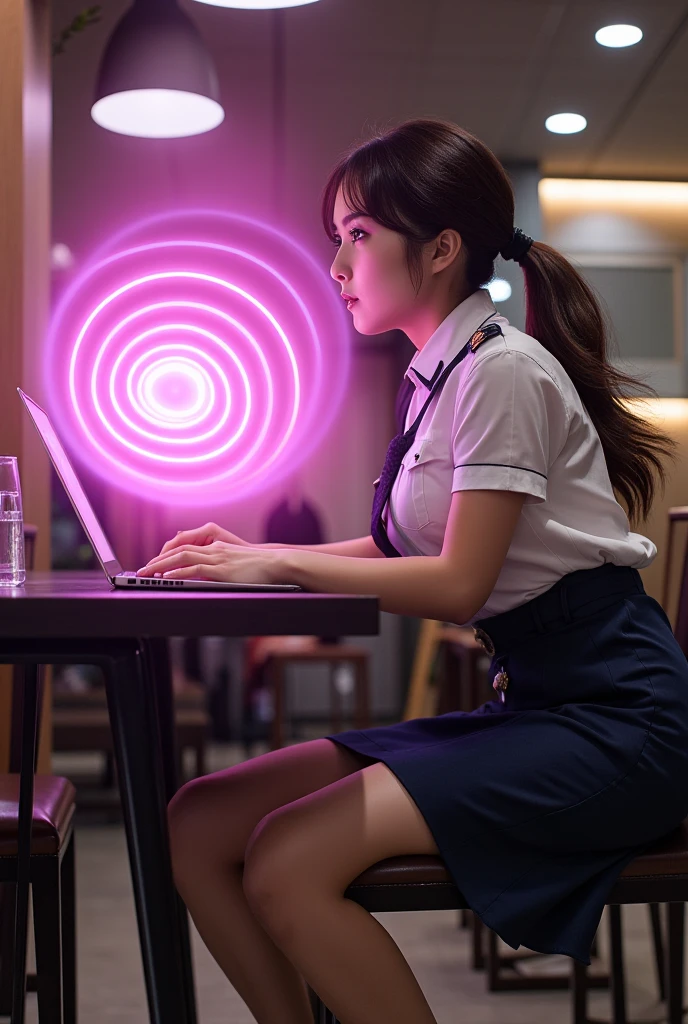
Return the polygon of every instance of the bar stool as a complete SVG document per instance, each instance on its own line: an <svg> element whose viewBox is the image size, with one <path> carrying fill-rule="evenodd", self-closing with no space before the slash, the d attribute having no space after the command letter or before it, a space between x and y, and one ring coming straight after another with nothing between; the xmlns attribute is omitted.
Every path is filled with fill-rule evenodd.
<svg viewBox="0 0 688 1024"><path fill-rule="evenodd" d="M369 664L370 651L347 644L323 644L316 640L312 647L292 650L286 649L269 654L265 664L266 678L273 694L274 706L271 735L271 749L279 749L284 743L283 729L285 708L285 686L287 665L325 663L329 667L330 729L333 733L343 729L343 713L341 695L336 684L336 670L339 665L350 664L354 669L355 706L353 716L354 728L365 728L370 726Z"/></svg>

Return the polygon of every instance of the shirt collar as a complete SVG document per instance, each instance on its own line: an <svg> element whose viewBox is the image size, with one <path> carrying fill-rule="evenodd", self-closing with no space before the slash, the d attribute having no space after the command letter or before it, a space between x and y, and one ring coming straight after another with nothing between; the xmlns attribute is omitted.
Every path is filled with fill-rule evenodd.
<svg viewBox="0 0 688 1024"><path fill-rule="evenodd" d="M411 380L417 388L421 386L429 391L443 369L455 357L477 329L483 323L497 312L487 289L479 288L452 310L431 336L421 350L416 352L407 369L405 376Z"/></svg>

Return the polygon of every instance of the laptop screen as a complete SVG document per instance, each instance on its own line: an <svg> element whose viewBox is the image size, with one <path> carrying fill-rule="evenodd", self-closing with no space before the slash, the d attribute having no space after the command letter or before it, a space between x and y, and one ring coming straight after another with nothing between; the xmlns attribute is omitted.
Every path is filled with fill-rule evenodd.
<svg viewBox="0 0 688 1024"><path fill-rule="evenodd" d="M46 413L25 393L18 389L24 403L37 428L54 466L97 555L103 565L116 561L116 557L104 534L93 509L81 485L62 445L58 438Z"/></svg>

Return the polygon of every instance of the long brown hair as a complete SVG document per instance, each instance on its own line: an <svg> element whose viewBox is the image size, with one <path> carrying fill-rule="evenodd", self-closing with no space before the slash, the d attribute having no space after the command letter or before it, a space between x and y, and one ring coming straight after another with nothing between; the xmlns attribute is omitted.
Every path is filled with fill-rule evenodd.
<svg viewBox="0 0 688 1024"><path fill-rule="evenodd" d="M474 290L488 283L493 276L496 256L511 242L514 226L514 195L506 172L492 152L477 138L453 123L426 117L408 121L357 146L336 165L327 182L322 197L322 215L325 231L334 242L333 210L340 185L347 205L406 238L408 269L417 290L421 282L422 247L446 228L457 230L467 251L466 272L468 286ZM560 362L571 379L600 437L612 486L625 502L631 524L648 515L655 495L655 472L665 487L666 478L662 457L676 458L677 442L625 406L623 398L658 395L650 385L620 371L609 362L610 337L602 310L590 286L564 256L544 242L535 241L522 261L526 298L526 333L539 341Z"/></svg>

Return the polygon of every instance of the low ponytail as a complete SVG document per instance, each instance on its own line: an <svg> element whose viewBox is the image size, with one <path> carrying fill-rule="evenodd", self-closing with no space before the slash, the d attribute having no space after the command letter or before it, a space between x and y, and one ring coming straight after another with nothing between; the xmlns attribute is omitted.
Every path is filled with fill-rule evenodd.
<svg viewBox="0 0 688 1024"><path fill-rule="evenodd" d="M592 289L572 265L556 250L542 242L534 242L520 262L524 274L526 298L526 333L535 338L557 358L571 379L599 435L612 485L626 504L630 523L635 526L649 514L655 495L655 472L660 477L663 491L666 483L666 473L662 458L676 459L678 443L628 407L622 401L634 392L657 398L657 392L649 385L615 368L609 361L610 336L601 308Z"/></svg>

